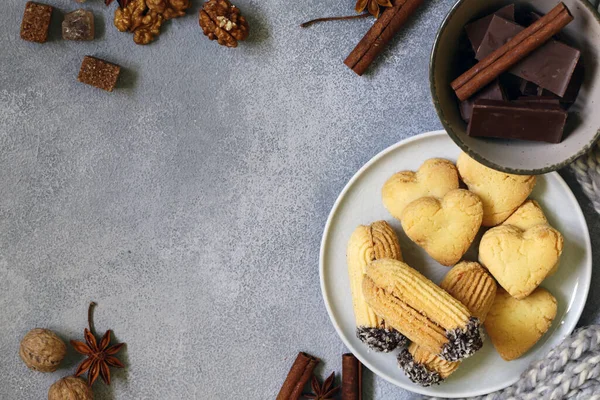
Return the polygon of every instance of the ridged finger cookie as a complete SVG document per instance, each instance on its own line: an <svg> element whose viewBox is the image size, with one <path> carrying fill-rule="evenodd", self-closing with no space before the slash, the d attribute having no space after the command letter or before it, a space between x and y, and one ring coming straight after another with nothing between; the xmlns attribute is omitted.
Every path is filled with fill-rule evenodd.
<svg viewBox="0 0 600 400"><path fill-rule="evenodd" d="M497 286L494 280L481 265L475 262L461 262L451 269L440 284L441 287L467 307L473 316L483 322L487 315L495 299ZM442 359L421 346L413 343L398 355L398 363L412 381L423 386L429 386L440 382L452 374L459 366L461 362L450 362Z"/></svg>
<svg viewBox="0 0 600 400"><path fill-rule="evenodd" d="M481 225L483 213L482 203L476 195L466 190L458 189L448 192L441 200L431 197L427 197L416 200L406 207L402 216L402 227L409 238L424 249L430 256L443 265L450 266L458 262L466 252L473 241Z"/></svg>
<svg viewBox="0 0 600 400"><path fill-rule="evenodd" d="M356 335L363 342L376 351L388 352L400 345L405 346L407 342L406 338L393 328L386 326L385 321L375 313L365 300L362 288L362 283L367 264L376 259L387 258L402 260L402 256L398 238L390 225L384 221L378 221L368 226L362 225L358 226L352 234L347 247L347 260L356 326Z"/></svg>
<svg viewBox="0 0 600 400"><path fill-rule="evenodd" d="M482 342L479 330L479 320L471 315L465 306L418 272L403 262L389 259L381 259L368 264L363 282L364 294L368 304L392 326L411 340L444 359L454 361L470 356L481 347Z"/></svg>
<svg viewBox="0 0 600 400"><path fill-rule="evenodd" d="M466 153L461 153L457 162L457 167L461 178L471 191L479 196L483 204L483 217L482 226L487 227L496 226L504 221L525 201L532 191L536 182L536 177L527 175L517 175L509 174L494 170L483 165L470 158Z"/></svg>
<svg viewBox="0 0 600 400"><path fill-rule="evenodd" d="M403 171L395 174L387 180L382 189L382 198L384 205L391 215L400 220L405 207L413 201L423 197L443 197L446 193L459 187L458 174L455 165L451 162L445 159L433 158L425 161L416 172L410 171Z"/></svg>

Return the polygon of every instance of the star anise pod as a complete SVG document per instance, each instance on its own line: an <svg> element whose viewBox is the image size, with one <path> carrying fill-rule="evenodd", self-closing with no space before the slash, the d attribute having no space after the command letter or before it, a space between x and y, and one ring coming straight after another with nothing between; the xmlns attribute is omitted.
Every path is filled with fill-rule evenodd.
<svg viewBox="0 0 600 400"><path fill-rule="evenodd" d="M333 387L335 376L335 372L333 372L321 385L315 375L312 375L311 386L313 393L307 394L303 394L302 396L308 399L319 400L330 400L334 399L335 394L339 391L340 387L339 386Z"/></svg>
<svg viewBox="0 0 600 400"><path fill-rule="evenodd" d="M391 7L393 6L390 0L357 0L355 8L356 12L360 13L367 9L370 14L377 18L379 17L381 7Z"/></svg>
<svg viewBox="0 0 600 400"><path fill-rule="evenodd" d="M98 344L95 336L92 332L92 309L96 304L93 302L89 305L88 318L89 329L84 329L84 333L85 343L80 341L71 340L70 342L76 351L88 357L79 365L74 376L79 376L87 372L88 374L88 383L91 387L99 375L107 385L110 385L110 367L120 368L124 368L124 364L114 356L124 347L125 343L118 343L111 346L110 344L112 331L108 329Z"/></svg>
<svg viewBox="0 0 600 400"><path fill-rule="evenodd" d="M120 7L124 9L128 4L130 0L117 0ZM113 1L114 0L104 0L106 6L109 6Z"/></svg>

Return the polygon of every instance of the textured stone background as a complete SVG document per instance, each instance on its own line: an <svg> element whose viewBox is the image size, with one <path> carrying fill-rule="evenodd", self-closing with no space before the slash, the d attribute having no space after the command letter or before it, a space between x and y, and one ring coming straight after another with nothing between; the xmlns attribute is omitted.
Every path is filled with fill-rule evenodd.
<svg viewBox="0 0 600 400"><path fill-rule="evenodd" d="M236 2L251 23L251 40L232 51L204 38L197 24L198 0L187 17L168 23L158 41L147 47L135 46L130 35L117 32L110 21L115 4L107 10L100 0L89 0L83 6L96 12L99 38L87 44L59 40L61 18L57 12L51 42L41 45L20 41L19 28L25 0L6 0L0 18L0 355L0 399L42 399L53 381L74 371L77 357L71 353L63 370L47 375L29 372L16 355L19 339L35 326L52 328L65 338L81 338L89 300L97 300L96 326L99 331L110 328L129 346L124 358L130 368L116 373L112 387L97 386L98 399L273 399L297 351L305 350L326 360L321 372L339 371L344 348L329 321L320 293L318 270L319 243L328 212L340 190L356 170L380 150L411 135L440 128L428 91L428 58L436 30L454 0L430 0L364 78L357 77L341 62L372 23L367 20L322 24L302 31L297 24L313 17L352 14L353 0L318 1L240 0ZM83 55L94 55L121 64L125 69L118 90L111 94L78 83L76 77ZM366 374L367 399L409 399L411 394ZM600 221L570 174L563 173L585 210L594 246L600 246ZM581 325L600 321L600 278L596 275ZM73 0L45 0L65 13L79 7Z"/></svg>

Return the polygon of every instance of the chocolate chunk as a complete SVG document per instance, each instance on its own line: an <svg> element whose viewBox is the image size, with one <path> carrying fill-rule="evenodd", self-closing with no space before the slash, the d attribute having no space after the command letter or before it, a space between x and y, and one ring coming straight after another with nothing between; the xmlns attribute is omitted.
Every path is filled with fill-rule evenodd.
<svg viewBox="0 0 600 400"><path fill-rule="evenodd" d="M504 91L507 96L508 100L512 100L523 96L520 90L521 89L522 79L516 76L509 73L504 74L500 75L499 79Z"/></svg>
<svg viewBox="0 0 600 400"><path fill-rule="evenodd" d="M532 103L541 104L550 104L556 106L561 106L560 99L555 96L540 96L534 95L536 96L524 96L517 99L514 103L525 104L534 104Z"/></svg>
<svg viewBox="0 0 600 400"><path fill-rule="evenodd" d="M568 86L564 94L561 99L561 103L569 106L573 104L576 100L580 89L583 83L585 75L585 70L581 57L574 71Z"/></svg>
<svg viewBox="0 0 600 400"><path fill-rule="evenodd" d="M580 56L580 51L556 40L550 40L514 66L509 72L535 84L561 97L564 96ZM507 42L525 28L515 23L494 15L482 42L476 54L476 59L482 59Z"/></svg>
<svg viewBox="0 0 600 400"><path fill-rule="evenodd" d="M480 99L499 100L507 100L503 90L498 79L497 79L468 99L460 103L460 108L461 116L464 121L468 123L471 117L473 106L475 101Z"/></svg>
<svg viewBox="0 0 600 400"><path fill-rule="evenodd" d="M26 5L21 26L20 34L21 38L27 41L42 43L47 42L49 28L53 9L53 7L48 5L36 3L29 1Z"/></svg>
<svg viewBox="0 0 600 400"><path fill-rule="evenodd" d="M465 28L468 37L474 52L478 52L477 51L487 31L493 16L496 15L511 21L515 21L515 7L513 3L500 9L494 13L468 24Z"/></svg>
<svg viewBox="0 0 600 400"><path fill-rule="evenodd" d="M535 83L527 81L528 80L521 79L521 81L519 89L520 93L524 96L541 96L543 91L543 89L535 84Z"/></svg>
<svg viewBox="0 0 600 400"><path fill-rule="evenodd" d="M555 104L523 102L508 102L493 100L479 100L474 104L473 111L467 132L468 136L477 137L516 139L559 143L562 139L567 116L567 112Z"/></svg>
<svg viewBox="0 0 600 400"><path fill-rule="evenodd" d="M107 91L112 92L116 84L120 71L121 67L103 60L89 56L85 56L81 66L78 78L79 81L99 88Z"/></svg>
<svg viewBox="0 0 600 400"><path fill-rule="evenodd" d="M560 100L560 104L567 110L576 100L580 89L583 82L585 70L581 58L580 60L575 69L575 70L563 97L560 97L551 92L540 87L533 83L520 78L519 89L519 94L523 96L542 96L548 98L552 98Z"/></svg>
<svg viewBox="0 0 600 400"><path fill-rule="evenodd" d="M477 60L481 60L506 43L525 28L509 20L493 15L479 47L478 48L475 57Z"/></svg>

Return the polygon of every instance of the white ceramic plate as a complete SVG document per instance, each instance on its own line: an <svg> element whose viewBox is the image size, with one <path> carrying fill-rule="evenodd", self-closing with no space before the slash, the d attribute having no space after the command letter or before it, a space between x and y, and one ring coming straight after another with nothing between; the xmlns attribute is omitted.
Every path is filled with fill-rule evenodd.
<svg viewBox="0 0 600 400"><path fill-rule="evenodd" d="M371 351L355 337L355 324L345 256L347 241L356 226L383 219L391 223L399 235L403 255L407 263L438 283L448 270L430 258L426 253L407 238L402 231L399 222L393 219L382 204L380 193L383 184L393 173L403 170L416 170L426 159L440 157L455 161L461 151L443 131L424 134L405 140L381 152L357 172L339 196L329 216L322 239L320 258L320 274L323 297L332 322L343 342L362 363L379 376L407 390L430 396L459 397L482 395L504 388L514 383L529 364L557 345L573 331L584 307L591 279L591 248L588 230L583 214L572 192L556 172L540 176L531 197L540 203L552 225L564 235L564 248L558 272L541 284L556 297L558 302L558 313L550 329L534 347L520 359L510 362L502 360L488 340L477 354L463 362L459 370L440 385L426 388L413 384L398 367L396 361L396 352L384 354ZM464 258L475 261L479 237Z"/></svg>

